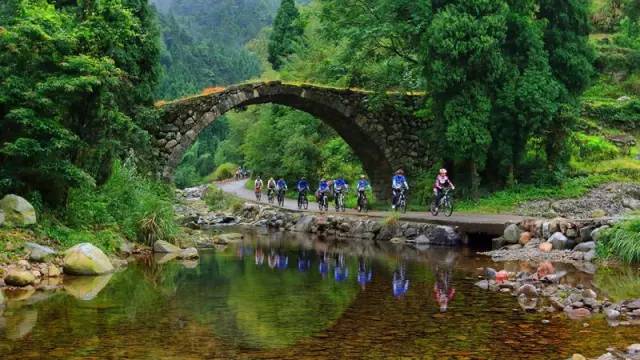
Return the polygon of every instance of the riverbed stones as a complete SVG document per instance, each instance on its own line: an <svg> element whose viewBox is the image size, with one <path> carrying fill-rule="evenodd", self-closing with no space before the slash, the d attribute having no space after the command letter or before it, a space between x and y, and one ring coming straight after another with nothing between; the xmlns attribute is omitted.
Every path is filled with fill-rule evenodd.
<svg viewBox="0 0 640 360"><path fill-rule="evenodd" d="M153 250L156 253L178 253L182 250L180 248L166 241L162 240L159 240L154 243Z"/></svg>
<svg viewBox="0 0 640 360"><path fill-rule="evenodd" d="M522 232L521 228L516 224L511 224L506 227L504 231L503 236L504 241L510 244L513 244L518 243L519 239L520 241L520 236Z"/></svg>
<svg viewBox="0 0 640 360"><path fill-rule="evenodd" d="M78 275L100 275L113 272L114 268L108 257L97 247L89 243L81 243L65 251L63 270L65 274Z"/></svg>
<svg viewBox="0 0 640 360"><path fill-rule="evenodd" d="M596 244L592 241L588 241L588 242L579 243L579 244L575 246L573 250L579 252L583 252L585 253L595 249Z"/></svg>
<svg viewBox="0 0 640 360"><path fill-rule="evenodd" d="M34 284L36 280L36 278L32 272L27 270L17 269L12 269L8 271L8 272L4 279L4 280L7 285L14 286L22 287Z"/></svg>
<svg viewBox="0 0 640 360"><path fill-rule="evenodd" d="M523 295L530 298L533 298L538 296L538 291L534 285L530 284L524 284L518 288L517 293L519 295Z"/></svg>
<svg viewBox="0 0 640 360"><path fill-rule="evenodd" d="M24 246L27 251L29 251L29 260L35 262L43 262L52 257L56 255L56 251L49 247L31 242L27 242Z"/></svg>
<svg viewBox="0 0 640 360"><path fill-rule="evenodd" d="M524 246L530 242L532 238L532 234L530 232L526 231L520 234L519 243L520 244Z"/></svg>
<svg viewBox="0 0 640 360"><path fill-rule="evenodd" d="M602 232L609 228L608 224L593 230L591 233L591 237L593 241L598 242L602 234Z"/></svg>
<svg viewBox="0 0 640 360"><path fill-rule="evenodd" d="M563 250L567 248L568 239L563 233L558 231L553 234L548 240L548 242L552 244L552 248L556 250Z"/></svg>
<svg viewBox="0 0 640 360"><path fill-rule="evenodd" d="M606 308L604 312L605 315L608 320L617 320L619 319L621 315L620 311L617 310L612 308Z"/></svg>
<svg viewBox="0 0 640 360"><path fill-rule="evenodd" d="M36 224L36 212L32 205L25 199L17 195L10 194L3 197L0 201L0 208L4 214L6 224L16 226L26 226Z"/></svg>
<svg viewBox="0 0 640 360"><path fill-rule="evenodd" d="M573 308L572 306L569 306L565 307L564 311L570 319L575 320L581 320L589 318L592 314L591 313L588 309L582 307L578 308Z"/></svg>
<svg viewBox="0 0 640 360"><path fill-rule="evenodd" d="M189 248L183 249L180 253L178 257L180 259L190 260L191 259L196 259L200 257L196 248L191 247Z"/></svg>

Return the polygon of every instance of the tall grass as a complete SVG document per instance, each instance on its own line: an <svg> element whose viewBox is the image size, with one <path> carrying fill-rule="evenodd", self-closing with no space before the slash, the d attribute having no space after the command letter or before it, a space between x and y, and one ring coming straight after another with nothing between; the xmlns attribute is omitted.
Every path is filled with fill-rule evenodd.
<svg viewBox="0 0 640 360"><path fill-rule="evenodd" d="M92 242L108 251L114 250L123 239L150 244L157 240L171 240L178 232L178 228L174 221L173 202L173 189L167 185L140 175L131 161L123 163L116 161L113 166L111 175L105 184L97 187L87 186L70 190L66 208L61 221L51 219L46 223L45 232L65 247L87 241Z"/></svg>
<svg viewBox="0 0 640 360"><path fill-rule="evenodd" d="M599 257L606 258L616 258L628 263L640 263L640 217L635 217L617 224L611 228L604 231L602 238L598 243L597 250Z"/></svg>
<svg viewBox="0 0 640 360"><path fill-rule="evenodd" d="M231 195L227 194L220 189L214 186L210 185L205 197L205 201L211 210L229 210L235 213L242 209L243 201Z"/></svg>

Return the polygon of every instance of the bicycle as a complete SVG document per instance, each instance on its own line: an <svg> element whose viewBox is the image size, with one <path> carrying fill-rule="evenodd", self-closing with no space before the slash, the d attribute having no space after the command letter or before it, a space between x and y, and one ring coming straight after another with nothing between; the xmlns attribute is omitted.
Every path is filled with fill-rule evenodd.
<svg viewBox="0 0 640 360"><path fill-rule="evenodd" d="M268 189L267 195L268 197L268 202L269 204L273 204L274 202L275 196L275 190L273 189Z"/></svg>
<svg viewBox="0 0 640 360"><path fill-rule="evenodd" d="M308 209L308 200L306 194L306 190L304 190L299 192L298 201L298 209L301 210L303 209L306 210Z"/></svg>
<svg viewBox="0 0 640 360"><path fill-rule="evenodd" d="M280 189L279 191L278 189L277 198L278 206L283 207L284 205L285 192L284 189Z"/></svg>
<svg viewBox="0 0 640 360"><path fill-rule="evenodd" d="M407 209L407 202L406 189L401 189L397 199L396 202L395 211L399 211L403 213L406 213Z"/></svg>
<svg viewBox="0 0 640 360"><path fill-rule="evenodd" d="M445 216L450 217L452 214L454 206L453 204L453 200L451 196L452 189L448 188L442 189L443 193L438 204L436 204L437 197L435 197L431 205L431 212L433 216L437 216L441 209Z"/></svg>
<svg viewBox="0 0 640 360"><path fill-rule="evenodd" d="M260 202L261 200L261 188L260 190L259 188L255 190L255 194L257 202Z"/></svg>
<svg viewBox="0 0 640 360"><path fill-rule="evenodd" d="M358 191L357 208L358 212L363 212L367 213L368 211L368 200L365 191Z"/></svg>
<svg viewBox="0 0 640 360"><path fill-rule="evenodd" d="M343 212L345 211L345 207L344 202L345 194L346 190L341 190L336 192L336 211L338 212L342 211Z"/></svg>
<svg viewBox="0 0 640 360"><path fill-rule="evenodd" d="M318 200L319 211L328 211L328 196L326 192L322 192L319 197Z"/></svg>

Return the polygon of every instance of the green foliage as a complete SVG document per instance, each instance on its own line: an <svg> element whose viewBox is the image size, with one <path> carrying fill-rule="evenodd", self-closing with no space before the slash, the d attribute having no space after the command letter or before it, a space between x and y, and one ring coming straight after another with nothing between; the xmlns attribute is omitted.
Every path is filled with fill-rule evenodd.
<svg viewBox="0 0 640 360"><path fill-rule="evenodd" d="M584 133L575 133L576 145L576 156L580 157L580 161L597 161L613 159L620 155L620 150L612 143L605 139L599 136L583 134Z"/></svg>
<svg viewBox="0 0 640 360"><path fill-rule="evenodd" d="M235 213L241 210L243 203L241 200L223 192L223 191L212 185L210 185L208 189L205 197L205 201L211 210L230 210Z"/></svg>
<svg viewBox="0 0 640 360"><path fill-rule="evenodd" d="M219 165L211 175L206 178L210 181L217 181L229 179L234 177L235 173L238 168L238 165L231 163L224 163Z"/></svg>
<svg viewBox="0 0 640 360"><path fill-rule="evenodd" d="M67 187L89 186L108 178L110 160L124 154L127 148L141 149L149 144L149 137L141 128L137 117L142 111L141 106L150 105L152 90L158 74L157 61L159 51L154 17L144 0L115 0L107 2L77 2L34 0L11 0L1 9L0 20L0 127L0 193L12 192L23 193L39 192L49 204L59 205L64 202Z"/></svg>
<svg viewBox="0 0 640 360"><path fill-rule="evenodd" d="M275 70L280 69L288 56L294 53L296 46L298 46L304 31L304 26L301 21L299 12L295 4L295 0L282 0L281 4L274 21L273 30L269 38L268 51L268 59Z"/></svg>
<svg viewBox="0 0 640 360"><path fill-rule="evenodd" d="M599 257L606 258L614 257L628 263L636 263L640 262L640 218L631 218L615 225L611 228L603 231L602 237L597 244L597 252Z"/></svg>
<svg viewBox="0 0 640 360"><path fill-rule="evenodd" d="M597 119L601 122L613 127L618 127L623 129L632 130L640 128L640 100L632 100L623 102L613 101L603 101L585 102L583 109L583 113L587 116Z"/></svg>
<svg viewBox="0 0 640 360"><path fill-rule="evenodd" d="M138 174L130 160L123 165L116 161L109 179L102 185L96 188L87 186L70 189L64 220L66 225L72 230L67 230L63 227L57 229L58 233L50 234L67 246L81 237L74 236L79 233L94 232L98 234L106 230L119 234L130 240L150 244L157 240L170 240L177 234L177 228L173 220L173 190L166 185L149 179Z"/></svg>
<svg viewBox="0 0 640 360"><path fill-rule="evenodd" d="M596 273L594 279L594 285L605 293L607 297L614 301L621 301L629 299L636 298L640 295L640 277L636 268L635 269L624 267L622 268L600 267Z"/></svg>

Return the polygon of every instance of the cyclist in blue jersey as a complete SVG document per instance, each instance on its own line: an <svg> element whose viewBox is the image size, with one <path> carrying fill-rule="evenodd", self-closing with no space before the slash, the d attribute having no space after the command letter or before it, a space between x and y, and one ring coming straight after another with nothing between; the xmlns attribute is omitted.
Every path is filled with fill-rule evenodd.
<svg viewBox="0 0 640 360"><path fill-rule="evenodd" d="M399 197L401 192L409 189L409 188L403 169L397 170L395 175L392 179L392 209L396 208L397 201Z"/></svg>
<svg viewBox="0 0 640 360"><path fill-rule="evenodd" d="M336 208L336 210L339 210L339 194L344 193L348 190L348 185L346 181L341 177L339 177L333 181L334 200Z"/></svg>
<svg viewBox="0 0 640 360"><path fill-rule="evenodd" d="M302 198L306 197L306 193L310 190L309 184L305 177L302 177L298 182L296 186L298 193L299 193L298 198L298 203L300 204Z"/></svg>
<svg viewBox="0 0 640 360"><path fill-rule="evenodd" d="M370 186L365 175L361 175L360 178L360 179L357 183L357 184L356 188L359 193L361 192L365 192L369 187Z"/></svg>
<svg viewBox="0 0 640 360"><path fill-rule="evenodd" d="M285 191L288 189L286 181L282 178L281 178L277 180L276 185L276 190L279 191Z"/></svg>
<svg viewBox="0 0 640 360"><path fill-rule="evenodd" d="M303 249L298 256L297 266L299 271L301 272L305 272L310 268L311 262L306 253Z"/></svg>

